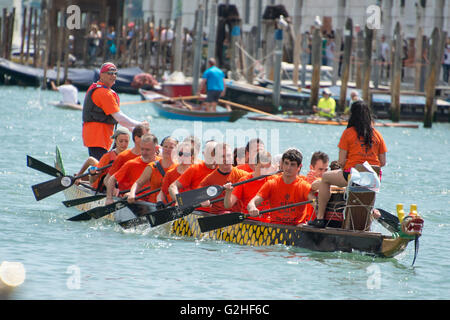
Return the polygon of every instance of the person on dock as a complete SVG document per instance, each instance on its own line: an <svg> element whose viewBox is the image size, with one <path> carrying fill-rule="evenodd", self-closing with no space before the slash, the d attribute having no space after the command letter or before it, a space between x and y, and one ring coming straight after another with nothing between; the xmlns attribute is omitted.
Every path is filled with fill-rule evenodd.
<svg viewBox="0 0 450 320"><path fill-rule="evenodd" d="M247 206L250 200L256 195L260 188L266 181L273 176L269 176L239 186L233 187L231 183L229 182L224 185L225 189L225 194L224 205L225 209L230 209L237 204L235 203L241 202L242 206L242 212L247 213ZM271 154L266 151L259 151L256 155L254 160L249 164L253 172L241 178L238 182L250 179L261 175L273 173L272 169ZM263 202L258 208L260 210L268 209L269 208L267 203Z"/></svg>
<svg viewBox="0 0 450 320"><path fill-rule="evenodd" d="M218 142L210 140L206 142L204 146L203 153L204 160L199 163L191 165L182 175L169 186L169 193L172 199L176 199L176 195L180 192L180 190L186 191L196 189L202 180L208 175L215 170L216 166L214 155L214 150Z"/></svg>
<svg viewBox="0 0 450 320"><path fill-rule="evenodd" d="M83 125L82 134L84 146L88 148L89 155L99 160L110 148L112 143L111 135L113 135L114 127L118 123L122 126L132 130L136 125L141 124L148 126L148 121L141 122L131 119L120 111L119 103L120 103L119 97L115 91L111 89L116 80L117 74L117 68L113 63L107 62L102 65L100 71L100 77L99 81L92 84L88 89L84 100L82 117L83 121Z"/></svg>
<svg viewBox="0 0 450 320"><path fill-rule="evenodd" d="M104 184L106 184L111 175L112 175L116 172L128 161L138 157L141 155L141 137L149 132L149 127L142 125L137 125L132 132L132 139L134 144L133 148L124 150L117 156L104 179Z"/></svg>
<svg viewBox="0 0 450 320"><path fill-rule="evenodd" d="M445 85L449 85L450 73L450 37L447 38L447 43L444 51L443 62L443 81L447 84Z"/></svg>
<svg viewBox="0 0 450 320"><path fill-rule="evenodd" d="M284 152L282 156L280 169L283 170L283 174L274 176L263 184L254 198L250 200L247 206L247 210L252 217L258 217L263 221L271 223L294 225L302 224L307 222L309 218L305 205L294 207L287 209L266 213L259 217L259 211L258 207L266 200L271 208L278 207L314 199L314 190L311 186L303 177L299 175L302 165L303 156L299 150L291 148Z"/></svg>
<svg viewBox="0 0 450 320"><path fill-rule="evenodd" d="M263 141L259 138L253 138L255 139L250 139L246 145L245 150L245 163L237 166L237 168L246 171L250 173L253 172L252 168L249 164L256 164L254 163L250 163L253 162L257 153L266 149Z"/></svg>
<svg viewBox="0 0 450 320"><path fill-rule="evenodd" d="M226 87L225 79L225 75L222 70L216 67L216 62L215 58L208 58L208 64L209 68L203 73L202 79L199 88L199 92L196 94L199 94L206 88L207 97L206 98L204 104L206 111L215 112L216 108L219 98L225 95Z"/></svg>
<svg viewBox="0 0 450 320"><path fill-rule="evenodd" d="M172 137L165 137L162 142L162 158L158 160L154 160L146 166L142 173L139 177L133 184L130 190L127 200L130 203L134 203L136 196L136 191L148 185L151 187L151 190L155 190L161 188L163 179L167 171L175 167L176 165L173 160L173 150L177 147L178 141ZM157 201L157 193L155 193L145 198L145 201L156 203Z"/></svg>
<svg viewBox="0 0 450 320"><path fill-rule="evenodd" d="M70 104L80 104L79 100L78 99L78 89L73 85L71 80L68 78L66 78L63 85L57 86L55 85L54 81L50 81L51 86L53 91L58 91L62 96L62 98L61 103Z"/></svg>
<svg viewBox="0 0 450 320"><path fill-rule="evenodd" d="M349 115L350 113L351 105L355 102L361 100L361 99L357 91L356 90L352 90L350 94L350 100L349 105L345 108L344 113L344 115Z"/></svg>
<svg viewBox="0 0 450 320"><path fill-rule="evenodd" d="M142 173L150 163L156 160L156 147L158 144L158 139L152 134L144 134L140 140L140 148L141 154L140 156L128 161L116 172L110 176L106 183L107 195L105 203L106 205L114 202L113 196L117 195L116 184L118 185L118 189L121 191L130 189L133 185L140 177Z"/></svg>
<svg viewBox="0 0 450 320"><path fill-rule="evenodd" d="M329 171L323 174L321 181L317 181L319 193L318 198L319 201L318 206L317 219L310 221L309 225L320 228L325 227L326 221L324 218L326 207L331 195L331 185L342 187L347 186L351 168L358 164L363 164L366 160L369 164L383 167L386 163L386 155L387 149L382 135L373 126L373 117L369 107L364 101L356 101L351 108L351 113L347 127L344 131L338 144L339 152L339 157L338 162L342 169Z"/></svg>
<svg viewBox="0 0 450 320"><path fill-rule="evenodd" d="M233 184L237 182L242 178L248 175L248 172L233 166L233 150L227 143L218 143L214 150L214 157L216 160L217 168L203 179L200 183L198 187L201 188L213 185L224 185L227 183ZM217 202L210 205L209 200L202 204L203 207L210 207L210 213L239 212L241 208L240 203L236 203L231 209L225 209L223 201ZM224 192L216 198L224 197L225 190Z"/></svg>
<svg viewBox="0 0 450 320"><path fill-rule="evenodd" d="M324 88L322 92L323 97L319 99L319 100L318 104L313 106L313 110L316 116L323 117L331 119L335 117L335 113L336 101L331 96L331 92L328 88Z"/></svg>

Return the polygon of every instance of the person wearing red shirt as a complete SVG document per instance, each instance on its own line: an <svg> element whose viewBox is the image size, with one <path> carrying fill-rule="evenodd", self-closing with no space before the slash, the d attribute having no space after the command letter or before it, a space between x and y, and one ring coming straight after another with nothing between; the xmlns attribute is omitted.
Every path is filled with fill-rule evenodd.
<svg viewBox="0 0 450 320"><path fill-rule="evenodd" d="M204 147L203 153L204 161L192 165L176 180L169 186L169 193L172 199L176 199L176 195L180 192L180 190L186 191L198 188L198 186L203 179L209 174L215 170L216 164L214 158L214 149L217 143L218 142L212 141L207 141Z"/></svg>
<svg viewBox="0 0 450 320"><path fill-rule="evenodd" d="M224 185L225 191L224 207L228 209L232 208L236 203L241 202L242 212L248 213L247 208L248 203L256 195L260 188L272 176L268 176L251 182L234 187L230 182ZM266 151L261 151L256 154L255 164L252 164L253 161L249 164L252 169L252 173L249 174L240 179L238 182L246 180L265 174L273 173L271 162L271 154ZM257 208L260 210L268 209L268 202L264 202Z"/></svg>
<svg viewBox="0 0 450 320"><path fill-rule="evenodd" d="M178 141L171 137L167 137L163 140L162 147L162 158L159 160L154 160L146 166L139 178L136 180L132 186L127 199L129 203L134 203L136 196L136 191L139 190L147 185L150 185L152 191L162 187L163 176L166 174L166 171L172 169L176 165L173 161L173 150L177 147ZM149 196L143 200L154 203L158 202L157 201L157 193L154 193Z"/></svg>
<svg viewBox="0 0 450 320"><path fill-rule="evenodd" d="M213 185L224 185L229 182L233 184L239 181L244 176L249 174L245 171L233 166L233 151L231 147L224 143L218 143L214 150L214 156L218 165L216 169L203 179L198 186L200 188ZM217 202L211 205L208 200L201 205L205 207L210 207L210 213L222 213L231 211L224 208L223 201ZM240 211L240 203L236 203L230 210L233 211ZM225 191L223 191L216 199L224 196Z"/></svg>
<svg viewBox="0 0 450 320"><path fill-rule="evenodd" d="M110 177L106 185L107 189L107 195L105 204L109 204L113 202L113 195L117 193L115 186L119 183L119 190L126 190L130 188L141 175L141 174L148 165L150 163L156 159L156 148L158 141L156 137L152 134L146 134L142 136L140 143L141 156L128 161L115 173Z"/></svg>
<svg viewBox="0 0 450 320"><path fill-rule="evenodd" d="M321 179L324 173L328 170L329 158L327 154L321 151L313 152L310 163L310 170L306 177L306 181L311 184L315 181ZM306 205L309 218L307 220L313 220L316 218L316 214L314 206L310 204ZM314 195L317 197L317 193Z"/></svg>
<svg viewBox="0 0 450 320"><path fill-rule="evenodd" d="M315 220L308 222L312 226L320 228L325 227L326 223L325 216L326 206L331 196L331 185L335 185L341 187L347 186L348 182L348 176L352 167L358 164L363 164L366 160L369 164L383 167L386 163L386 154L387 150L386 145L382 136L373 126L373 117L370 109L366 103L362 101L357 101L352 104L350 112L351 112L347 127L344 131L338 144L339 152L338 163L342 169L334 170L324 173L322 177L321 181L317 181L319 192L319 198L317 217Z"/></svg>
<svg viewBox="0 0 450 320"><path fill-rule="evenodd" d="M161 190L157 197L157 201L163 202L167 204L173 201L169 193L169 186L183 174L191 165L195 163L196 151L195 153L194 146L189 142L183 142L178 146L177 151L178 151L175 157L177 163L176 166L166 172L162 182ZM187 190L181 189L180 192L188 191Z"/></svg>
<svg viewBox="0 0 450 320"><path fill-rule="evenodd" d="M281 166L282 174L275 176L267 181L259 190L254 198L248 203L247 208L250 215L254 217L260 216L258 207L264 201L268 201L270 208L278 207L314 199L314 191L309 183L304 178L299 176L302 165L302 155L300 151L296 149L289 149L282 155ZM307 214L305 205L290 208L266 213L261 216L261 220L266 222L279 224L296 225L305 223L307 219Z"/></svg>

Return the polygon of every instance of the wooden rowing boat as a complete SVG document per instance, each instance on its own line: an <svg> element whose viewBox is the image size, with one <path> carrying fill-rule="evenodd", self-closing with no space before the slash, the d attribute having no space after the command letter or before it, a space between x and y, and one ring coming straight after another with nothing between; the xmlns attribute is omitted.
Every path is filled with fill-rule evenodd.
<svg viewBox="0 0 450 320"><path fill-rule="evenodd" d="M74 104L61 102L55 101L50 101L49 104L58 108L74 110L80 110L80 112L83 108L83 106L79 104Z"/></svg>
<svg viewBox="0 0 450 320"><path fill-rule="evenodd" d="M262 121L289 122L287 123L303 123L321 125L334 125L347 126L348 122L344 120L337 119L329 120L323 118L311 117L304 117L304 118L289 116L291 117L287 117L280 119L278 116L277 118L268 116L267 117L261 116L246 117L251 120ZM377 127L389 127L412 128L419 128L419 125L415 124L401 123L396 123L376 122L375 125Z"/></svg>
<svg viewBox="0 0 450 320"><path fill-rule="evenodd" d="M165 97L168 101L166 102L157 102L152 100L159 100L165 96L155 92L141 89L139 91L143 100L147 101L161 117L172 119L194 121L201 121L214 122L223 121L234 122L246 114L246 111L233 109L234 110L228 111L224 105L220 103L218 105L218 111L214 112L209 112L203 111L198 103L188 102L182 100L170 101L170 97Z"/></svg>

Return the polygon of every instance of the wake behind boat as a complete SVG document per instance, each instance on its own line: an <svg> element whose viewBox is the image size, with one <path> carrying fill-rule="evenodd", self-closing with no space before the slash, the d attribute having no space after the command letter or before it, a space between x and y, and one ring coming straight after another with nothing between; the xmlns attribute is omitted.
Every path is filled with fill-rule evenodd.
<svg viewBox="0 0 450 320"><path fill-rule="evenodd" d="M56 101L50 101L49 104L58 108L76 110L82 110L83 108L83 106L79 104L65 103L66 102Z"/></svg>
<svg viewBox="0 0 450 320"><path fill-rule="evenodd" d="M161 117L172 119L194 121L203 121L212 122L225 121L232 122L236 121L244 115L246 114L246 111L233 109L230 112L223 103L218 104L216 112L208 112L203 110L198 102L202 100L194 102L181 100L175 100L155 92L141 89L140 88L139 92L143 100L148 102Z"/></svg>

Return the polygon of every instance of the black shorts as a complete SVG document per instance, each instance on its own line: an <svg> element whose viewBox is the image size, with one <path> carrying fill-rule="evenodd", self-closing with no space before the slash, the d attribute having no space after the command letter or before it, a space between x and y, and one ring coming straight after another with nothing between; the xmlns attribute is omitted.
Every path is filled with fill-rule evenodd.
<svg viewBox="0 0 450 320"><path fill-rule="evenodd" d="M222 92L223 91L215 90L209 90L211 91L207 91L207 96L205 102L218 102L219 99Z"/></svg>
<svg viewBox="0 0 450 320"><path fill-rule="evenodd" d="M347 182L348 181L348 177L350 174L350 172L342 171L343 173L344 178Z"/></svg>
<svg viewBox="0 0 450 320"><path fill-rule="evenodd" d="M100 147L88 147L88 150L89 156L96 158L99 161L102 156L109 151L105 149Z"/></svg>

